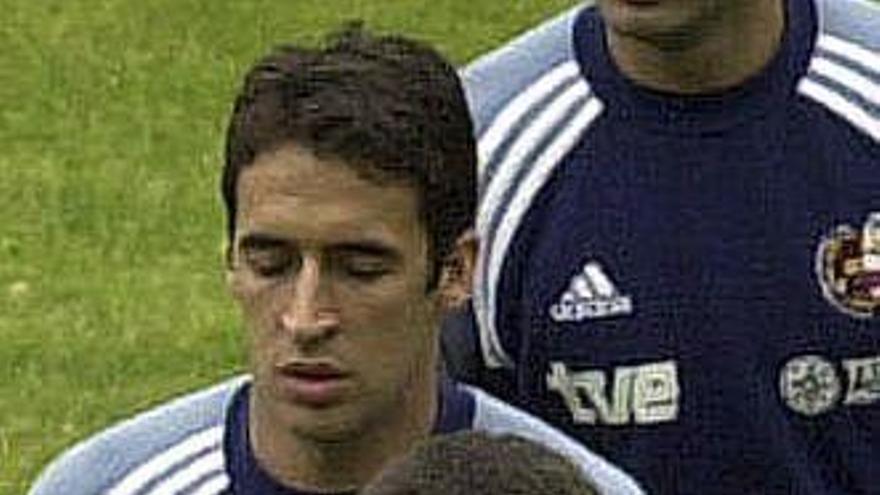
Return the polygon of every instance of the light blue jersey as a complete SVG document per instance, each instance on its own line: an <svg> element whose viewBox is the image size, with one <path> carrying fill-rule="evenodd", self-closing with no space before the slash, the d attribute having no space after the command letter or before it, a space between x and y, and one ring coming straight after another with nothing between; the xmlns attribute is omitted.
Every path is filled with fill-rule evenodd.
<svg viewBox="0 0 880 495"><path fill-rule="evenodd" d="M173 401L109 429L74 447L49 466L32 488L30 495L215 495L224 494L247 495L306 495L306 492L283 487L265 473L254 458L247 435L249 379L237 378L209 389ZM436 434L468 429L521 436L547 446L565 455L581 467L585 476L604 494L633 495L643 493L629 476L536 418L519 411L476 389L447 382L441 389L441 408L435 428Z"/></svg>

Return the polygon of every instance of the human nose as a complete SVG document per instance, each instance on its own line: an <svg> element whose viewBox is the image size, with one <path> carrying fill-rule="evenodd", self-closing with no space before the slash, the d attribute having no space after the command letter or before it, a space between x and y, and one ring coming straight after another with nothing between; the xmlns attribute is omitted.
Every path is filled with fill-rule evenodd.
<svg viewBox="0 0 880 495"><path fill-rule="evenodd" d="M327 282L323 280L319 260L314 258L306 257L295 277L291 294L286 302L281 315L281 324L284 330L293 337L295 342L305 344L332 337L337 331L339 324L339 312L332 304L328 292Z"/></svg>

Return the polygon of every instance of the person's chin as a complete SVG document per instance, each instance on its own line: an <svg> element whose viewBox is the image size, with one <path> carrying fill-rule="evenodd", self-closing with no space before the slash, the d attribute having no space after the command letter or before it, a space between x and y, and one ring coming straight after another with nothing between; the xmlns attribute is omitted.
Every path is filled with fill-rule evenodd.
<svg viewBox="0 0 880 495"><path fill-rule="evenodd" d="M600 6L604 20L613 24L640 19L649 19L665 13L670 7L664 6L662 1L657 0L600 0Z"/></svg>
<svg viewBox="0 0 880 495"><path fill-rule="evenodd" d="M358 437L363 425L362 415L356 404L349 402L338 403L334 406L321 409L288 404L286 411L289 430L302 438L321 443L342 443Z"/></svg>
<svg viewBox="0 0 880 495"><path fill-rule="evenodd" d="M322 441L335 441L348 435L357 428L358 406L358 398L355 393L356 387L353 379L348 377L329 380L316 380L282 377L275 375L272 386L272 399L275 418L286 424L288 428L302 436Z"/></svg>
<svg viewBox="0 0 880 495"><path fill-rule="evenodd" d="M657 0L607 0L602 7L603 16L606 23L618 34L648 39L667 36L675 32L683 14L677 6L665 4Z"/></svg>

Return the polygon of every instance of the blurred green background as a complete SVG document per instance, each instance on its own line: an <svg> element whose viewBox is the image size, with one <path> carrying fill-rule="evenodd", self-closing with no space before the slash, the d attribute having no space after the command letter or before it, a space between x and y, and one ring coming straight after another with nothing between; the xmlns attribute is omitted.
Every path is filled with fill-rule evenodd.
<svg viewBox="0 0 880 495"><path fill-rule="evenodd" d="M372 29L405 33L435 44L457 63L463 63L537 22L575 4L578 0L292 0L288 1L178 0L0 0L0 255L0 494L22 494L43 465L61 450L102 427L172 397L244 370L238 315L225 291L222 258L224 226L217 190L224 128L232 99L244 70L275 43L288 42L312 43L344 21L362 17Z"/></svg>

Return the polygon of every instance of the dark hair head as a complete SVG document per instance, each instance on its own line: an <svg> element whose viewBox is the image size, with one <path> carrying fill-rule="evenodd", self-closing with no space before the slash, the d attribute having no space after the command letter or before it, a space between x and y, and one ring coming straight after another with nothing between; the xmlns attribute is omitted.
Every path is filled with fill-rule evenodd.
<svg viewBox="0 0 880 495"><path fill-rule="evenodd" d="M512 435L494 436L478 432L468 431L433 438L416 448L404 458L393 463L387 468L360 493L364 495L595 495L594 491L576 466L563 456L539 444Z"/></svg>
<svg viewBox="0 0 880 495"><path fill-rule="evenodd" d="M230 246L234 240L237 205L236 191L239 175L262 153L270 152L287 143L294 143L308 149L320 158L341 160L367 179L378 183L399 182L413 185L418 197L420 211L429 239L429 254L433 267L428 288L434 287L444 259L452 252L456 238L472 224L476 202L475 195L476 151L472 125L456 70L442 56L426 45L399 37L370 35L358 25L352 25L340 33L328 37L323 48L312 49L287 46L279 48L251 68L237 97L227 133L225 164L221 189L227 213L227 226Z"/></svg>

